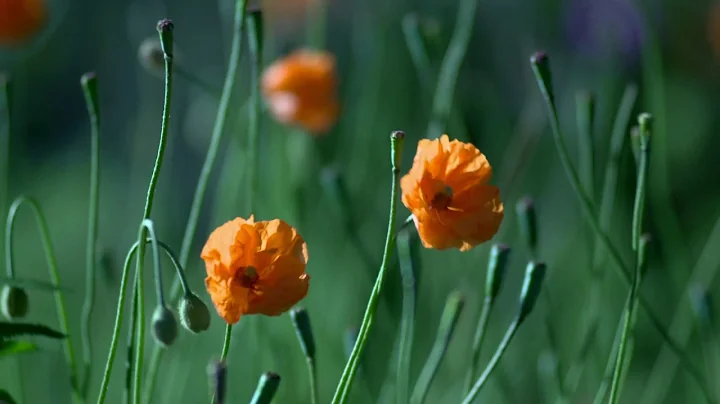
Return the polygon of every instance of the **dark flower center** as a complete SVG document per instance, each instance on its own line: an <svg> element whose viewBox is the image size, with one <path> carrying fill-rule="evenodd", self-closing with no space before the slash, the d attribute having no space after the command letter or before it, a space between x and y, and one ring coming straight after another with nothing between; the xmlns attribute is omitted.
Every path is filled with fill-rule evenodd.
<svg viewBox="0 0 720 404"><path fill-rule="evenodd" d="M453 192L452 188L446 185L445 185L444 189L436 194L432 199L430 203L430 207L434 209L447 209L452 202Z"/></svg>
<svg viewBox="0 0 720 404"><path fill-rule="evenodd" d="M252 266L248 266L239 269L235 275L235 279L242 287L250 289L254 288L259 278L256 268Z"/></svg>

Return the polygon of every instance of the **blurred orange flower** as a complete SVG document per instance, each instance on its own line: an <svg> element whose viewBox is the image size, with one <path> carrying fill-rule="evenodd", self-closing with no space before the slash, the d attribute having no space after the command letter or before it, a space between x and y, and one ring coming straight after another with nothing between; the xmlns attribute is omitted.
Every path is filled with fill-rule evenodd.
<svg viewBox="0 0 720 404"><path fill-rule="evenodd" d="M237 323L241 316L247 314L262 314L270 316L281 315L307 295L310 277L305 271L308 255L307 245L295 229L280 219L256 222L252 216L248 219L237 218L222 225L211 233L202 251L201 256L205 263L207 275L205 281L207 289L219 315L229 324Z"/></svg>
<svg viewBox="0 0 720 404"><path fill-rule="evenodd" d="M0 0L0 45L16 45L27 39L39 31L46 20L46 6L44 0Z"/></svg>
<svg viewBox="0 0 720 404"><path fill-rule="evenodd" d="M450 142L447 135L443 135L438 139L432 140L424 139L419 142L412 168L401 180L402 200L405 206L411 211L414 222L424 246L441 250L451 248L457 248L461 251L466 251L492 238L497 232L504 216L504 211L497 187L488 184L492 175L492 169L485 156L474 145L454 140Z"/></svg>
<svg viewBox="0 0 720 404"><path fill-rule="evenodd" d="M336 121L339 113L339 108L337 96L337 82L334 56L326 52L306 49L301 49L275 62L265 70L262 79L262 91L272 113L277 120L286 124L298 126L313 134L319 135L328 132Z"/></svg>

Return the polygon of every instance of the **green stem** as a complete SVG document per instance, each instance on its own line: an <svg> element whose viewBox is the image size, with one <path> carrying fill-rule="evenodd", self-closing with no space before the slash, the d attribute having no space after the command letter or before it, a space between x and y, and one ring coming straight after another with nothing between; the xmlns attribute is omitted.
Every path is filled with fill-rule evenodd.
<svg viewBox="0 0 720 404"><path fill-rule="evenodd" d="M110 378L119 340L122 323L122 315L125 305L127 282L129 277L132 260L139 246L139 242L135 242L131 247L125 259L121 281L116 312L115 324L105 369L98 399L96 404L102 404L106 396ZM158 240L158 246L163 249L175 267L181 279L183 287L189 290L185 276L176 258L168 245ZM132 351L132 338L135 334L136 314L131 314L132 318L131 323L130 337L128 343L129 347L128 351ZM133 287L133 299L131 313L136 313L135 290ZM128 356L128 364L132 364L132 356ZM127 380L127 386L130 386L130 380ZM146 243L150 242L150 239L146 239Z"/></svg>
<svg viewBox="0 0 720 404"><path fill-rule="evenodd" d="M545 72L539 71L538 62L533 62L532 66L547 107L556 148L565 172L586 216L598 238L602 247L609 253L612 263L611 267L616 270L626 285L630 286L632 282L628 267L623 261L617 249L613 246L607 233L601 227L592 202L581 186L578 175L570 161L569 154L560 129L556 106L549 85L544 76ZM639 307L643 309L653 326L670 348L681 360L682 364L690 374L697 378L699 374L675 341L670 336L657 316L651 311L648 302L640 295ZM697 383L703 384L700 378ZM541 57L536 54L537 59Z"/></svg>
<svg viewBox="0 0 720 404"><path fill-rule="evenodd" d="M28 205L33 211L39 230L48 267L50 280L59 288L54 292L57 316L61 332L66 335L71 335L65 301L62 291L59 289L60 280L56 257L51 243L49 231L46 218L37 202L33 199L23 196L19 196L10 206L6 225L5 242L5 248L6 264L8 268L8 272L12 274L13 258L13 244L12 246L14 225L18 209L24 203ZM78 376L75 361L74 351L72 343L72 339L68 337L64 339L64 351L66 362L70 372L70 381L73 392L73 400L77 402L83 402L78 385Z"/></svg>
<svg viewBox="0 0 720 404"><path fill-rule="evenodd" d="M12 95L10 79L0 73L0 91L4 100L5 106L5 129L0 131L0 224L0 228L4 228L7 209L7 203L9 191L9 172L10 168L9 159L12 111ZM0 231L0 245L4 245L4 233ZM9 278L13 278L12 268L6 268Z"/></svg>
<svg viewBox="0 0 720 404"><path fill-rule="evenodd" d="M455 27L447 50L441 64L438 76L436 89L433 100L430 122L428 126L426 137L432 139L439 137L445 129L452 107L454 92L460 68L465 57L471 36L477 11L477 0L460 0Z"/></svg>
<svg viewBox="0 0 720 404"><path fill-rule="evenodd" d="M360 363L359 359L366 345L369 333L373 323L378 302L385 278L385 274L390 265L390 260L395 241L396 216L400 169L399 165L404 137L404 132L393 132L391 139L392 182L388 227L382 263L374 286L372 290L355 345L344 370L332 401L333 404L342 404L346 402L353 383L354 377Z"/></svg>
<svg viewBox="0 0 720 404"><path fill-rule="evenodd" d="M319 399L318 386L317 381L315 361L313 358L308 357L306 361L308 369L309 379L311 394L311 404L319 404Z"/></svg>
<svg viewBox="0 0 720 404"><path fill-rule="evenodd" d="M134 339L135 339L138 314L137 306L138 302L137 283L137 273L134 279L134 285L132 289L133 298L132 299L130 311L131 315L130 320L130 325L126 342L126 367L125 376L124 403L129 404L131 403L132 396L133 374L135 348L136 346Z"/></svg>
<svg viewBox="0 0 720 404"><path fill-rule="evenodd" d="M91 160L87 240L86 249L86 293L82 311L81 324L81 337L83 349L84 379L81 388L82 398L87 398L92 368L92 345L90 324L91 322L95 296L96 257L98 225L99 186L100 156L100 120L99 101L97 85L97 78L94 73L87 73L82 77L81 81L91 126L91 149L90 154Z"/></svg>
<svg viewBox="0 0 720 404"><path fill-rule="evenodd" d="M249 148L247 176L249 187L247 194L247 207L249 214L253 214L259 185L258 172L259 150L258 146L260 105L260 77L262 70L262 32L263 28L262 11L253 11L247 19L247 24L248 44L252 62L250 108L248 119L248 150Z"/></svg>
<svg viewBox="0 0 720 404"><path fill-rule="evenodd" d="M489 363L470 391L461 403L464 404L470 404L475 398L488 379L490 375L499 362L517 331L521 323L517 317L510 325Z"/></svg>
<svg viewBox="0 0 720 404"><path fill-rule="evenodd" d="M468 394L472 386L472 382L475 378L475 375L480 357L482 344L485 336L489 318L493 305L492 299L486 297L482 308L473 340L469 370L468 370L463 390L463 394Z"/></svg>
<svg viewBox="0 0 720 404"><path fill-rule="evenodd" d="M187 264L195 233L196 232L206 190L222 137L227 119L229 115L229 108L232 91L235 85L235 81L242 49L242 32L245 18L245 12L248 0L236 0L233 35L227 74L225 79L215 122L212 132L208 149L196 187L189 215L180 250L180 263L184 269ZM144 395L144 402L149 402L152 395L157 374L163 351L159 346L154 346L146 375L147 385ZM181 283L176 279L171 287L170 300L174 304L181 296Z"/></svg>
<svg viewBox="0 0 720 404"><path fill-rule="evenodd" d="M412 255L410 242L411 238L409 231L403 231L398 233L397 239L399 267L402 280L402 289L403 293L401 323L400 325L399 346L396 374L396 395L398 404L406 404L408 401L410 377L410 369L413 339L414 339L416 284L414 273L415 270Z"/></svg>
<svg viewBox="0 0 720 404"><path fill-rule="evenodd" d="M232 337L232 332L233 324L226 324L225 332L220 361L225 363L229 350ZM217 398L214 393L212 396L211 403L213 404L217 403Z"/></svg>
<svg viewBox="0 0 720 404"><path fill-rule="evenodd" d="M151 214L157 184L167 142L167 135L169 128L173 72L173 39L172 35L173 25L169 20L163 20L158 23L158 30L164 54L165 66L165 92L159 144L156 158L147 193L142 224L139 231L138 239L139 245L136 260L136 273L138 278L135 289L138 296L138 319L136 333L137 342L134 367L133 403L139 404L142 380L142 365L144 357L144 334L145 330L144 323L144 316L143 269L146 243L142 242L147 238L148 228L147 224Z"/></svg>

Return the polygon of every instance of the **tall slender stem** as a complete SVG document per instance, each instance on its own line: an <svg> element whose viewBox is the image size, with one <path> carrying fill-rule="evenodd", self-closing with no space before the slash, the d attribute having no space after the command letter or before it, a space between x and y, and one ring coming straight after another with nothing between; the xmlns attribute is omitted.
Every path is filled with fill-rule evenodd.
<svg viewBox="0 0 720 404"><path fill-rule="evenodd" d="M319 404L319 397L317 379L317 375L315 362L316 361L312 358L307 357L306 360L308 369L309 379L311 394L311 404Z"/></svg>
<svg viewBox="0 0 720 404"><path fill-rule="evenodd" d="M233 36L229 60L228 70L225 79L215 122L213 128L208 149L196 187L180 250L179 260L181 267L186 268L194 237L196 232L205 194L220 144L229 112L229 106L241 55L243 39L242 34L248 0L236 0L235 5ZM144 395L144 402L149 402L153 392L157 372L163 351L159 346L154 346L146 377L147 385ZM176 278L171 288L170 297L172 304L181 297L181 282Z"/></svg>
<svg viewBox="0 0 720 404"><path fill-rule="evenodd" d="M521 322L517 317L509 327L490 361L479 378L477 380L470 391L461 403L464 404L470 404L475 398L488 379L490 375L499 362L517 331Z"/></svg>
<svg viewBox="0 0 720 404"><path fill-rule="evenodd" d="M96 250L98 226L100 152L100 120L99 101L97 85L97 76L93 73L88 73L82 76L81 81L90 120L91 134L91 149L90 153L91 159L89 195L88 224L86 251L86 293L82 311L81 334L83 349L84 379L81 388L83 398L87 397L92 370L92 346L90 326L95 297Z"/></svg>
<svg viewBox="0 0 720 404"><path fill-rule="evenodd" d="M333 404L341 404L346 402L356 373L360 362L359 360L367 342L369 332L373 324L379 298L384 282L386 272L390 265L390 260L395 242L395 231L396 225L395 220L397 208L397 199L399 183L401 152L405 133L397 131L391 134L392 183L389 218L382 263L374 286L372 290L360 329L351 354L344 370L332 401Z"/></svg>
<svg viewBox="0 0 720 404"><path fill-rule="evenodd" d="M416 296L416 290L415 271L411 247L411 237L409 231L400 231L397 237L398 260L402 283L402 289L403 293L402 302L402 311L399 338L399 343L396 375L396 402L399 404L407 404L409 394L411 355L414 335Z"/></svg>

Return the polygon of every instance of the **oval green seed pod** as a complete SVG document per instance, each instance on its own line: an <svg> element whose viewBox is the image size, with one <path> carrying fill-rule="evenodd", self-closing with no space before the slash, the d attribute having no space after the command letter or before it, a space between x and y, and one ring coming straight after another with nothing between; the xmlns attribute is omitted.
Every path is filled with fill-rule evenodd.
<svg viewBox="0 0 720 404"><path fill-rule="evenodd" d="M177 321L173 313L166 307L160 304L155 310L152 319L153 336L160 345L167 347L173 344L178 334L178 330Z"/></svg>
<svg viewBox="0 0 720 404"><path fill-rule="evenodd" d="M198 333L206 330L209 328L211 316L210 312L207 306L198 296L191 292L187 295L183 296L179 304L178 310L181 323L186 329L194 333Z"/></svg>
<svg viewBox="0 0 720 404"><path fill-rule="evenodd" d="M5 317L10 320L14 320L23 318L27 315L29 308L29 298L24 289L16 287L4 286L0 295L0 310Z"/></svg>

